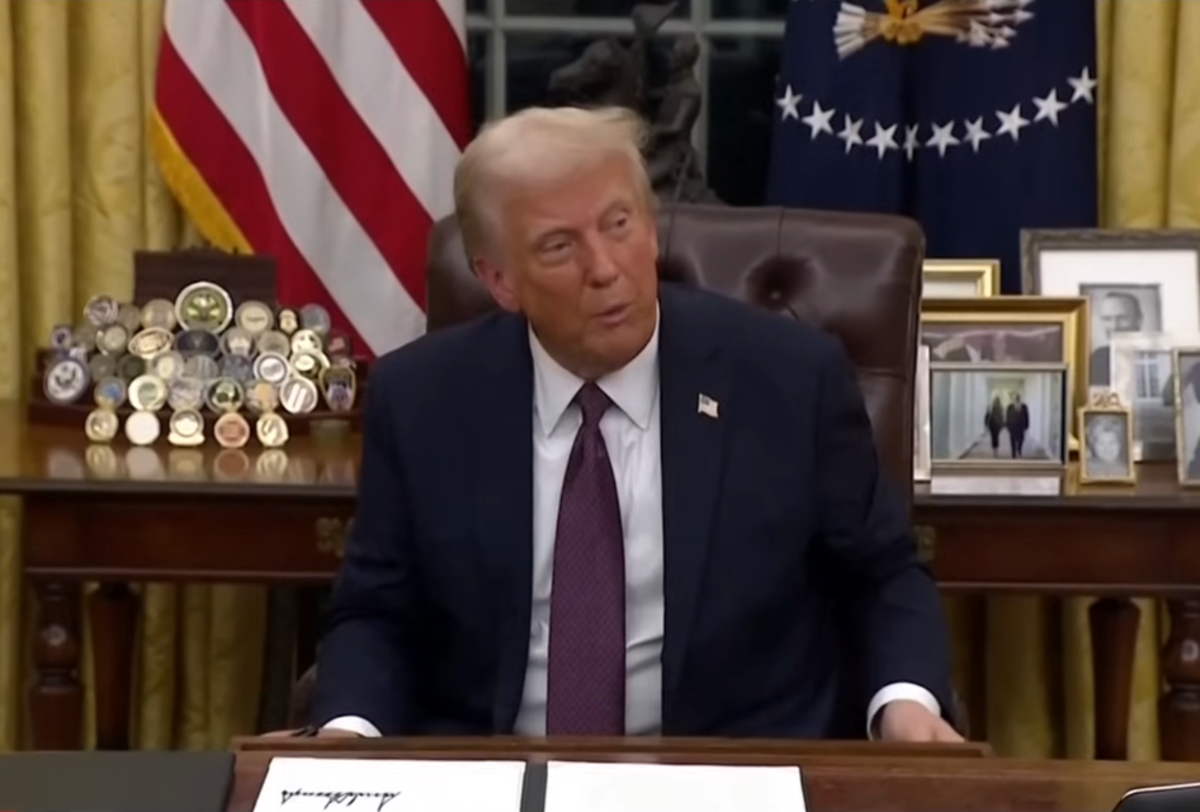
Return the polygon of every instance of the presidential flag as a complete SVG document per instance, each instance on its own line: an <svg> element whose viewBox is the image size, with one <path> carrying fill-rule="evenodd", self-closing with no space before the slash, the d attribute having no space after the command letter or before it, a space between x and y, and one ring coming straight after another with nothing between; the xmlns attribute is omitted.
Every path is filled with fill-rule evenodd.
<svg viewBox="0 0 1200 812"><path fill-rule="evenodd" d="M322 304L355 344L356 355L379 355L425 332L425 259L431 223L453 211L452 175L469 133L464 0L167 0L151 133L154 149L166 180L198 228L211 243L226 250L273 255L278 263L279 300L286 305Z"/></svg>
<svg viewBox="0 0 1200 812"><path fill-rule="evenodd" d="M1095 0L793 0L787 22L785 49L778 80L768 199L775 204L809 208L901 213L917 218L925 230L929 258L1001 258L1004 292L1020 291L1019 233L1022 228L1094 227L1098 217L1095 37Z"/></svg>

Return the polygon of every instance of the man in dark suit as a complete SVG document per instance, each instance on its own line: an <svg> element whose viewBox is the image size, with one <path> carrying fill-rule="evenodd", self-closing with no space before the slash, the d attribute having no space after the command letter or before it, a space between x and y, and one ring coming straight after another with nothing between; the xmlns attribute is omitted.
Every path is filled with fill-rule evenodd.
<svg viewBox="0 0 1200 812"><path fill-rule="evenodd" d="M468 256L502 311L416 340L375 363L367 396L358 510L320 649L312 721L324 735L483 734L748 736L818 738L834 735L845 685L862 685L857 728L894 741L959 741L942 715L951 708L949 644L935 585L918 559L904 508L880 470L868 417L848 358L838 341L809 327L705 292L658 284L655 207L638 150L643 131L637 119L623 110L533 109L492 125L465 151L455 179L456 205ZM849 607L850 639L833 622L834 606Z"/></svg>

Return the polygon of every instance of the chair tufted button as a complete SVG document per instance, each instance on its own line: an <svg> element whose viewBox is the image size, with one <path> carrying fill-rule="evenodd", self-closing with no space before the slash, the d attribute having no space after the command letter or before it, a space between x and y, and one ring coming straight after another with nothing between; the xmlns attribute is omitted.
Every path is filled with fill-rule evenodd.
<svg viewBox="0 0 1200 812"><path fill-rule="evenodd" d="M783 295L782 291L777 288L773 288L768 292L768 297L771 301L775 302L782 301Z"/></svg>

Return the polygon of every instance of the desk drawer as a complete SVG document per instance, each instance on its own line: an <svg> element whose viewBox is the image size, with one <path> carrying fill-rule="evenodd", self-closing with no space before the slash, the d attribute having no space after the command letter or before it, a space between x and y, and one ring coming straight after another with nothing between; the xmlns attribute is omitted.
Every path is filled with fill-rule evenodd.
<svg viewBox="0 0 1200 812"><path fill-rule="evenodd" d="M162 580L269 581L273 583L308 583L328 581L336 573L353 507L350 503L275 502L271 500L173 501L156 503L88 502L66 505L49 498L35 497L26 500L25 523L25 572L33 577L83 577L96 580Z"/></svg>

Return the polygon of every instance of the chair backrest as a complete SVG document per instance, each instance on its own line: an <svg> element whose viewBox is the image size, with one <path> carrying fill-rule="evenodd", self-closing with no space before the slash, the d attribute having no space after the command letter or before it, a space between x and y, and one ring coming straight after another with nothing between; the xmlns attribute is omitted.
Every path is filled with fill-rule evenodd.
<svg viewBox="0 0 1200 812"><path fill-rule="evenodd" d="M870 417L882 464L906 499L912 500L913 402L924 236L916 222L898 216L770 208L676 205L659 212L661 278L700 285L770 311L809 322L840 338L854 364ZM496 306L468 265L454 217L439 220L432 232L427 272L428 328L432 330L472 318Z"/></svg>

